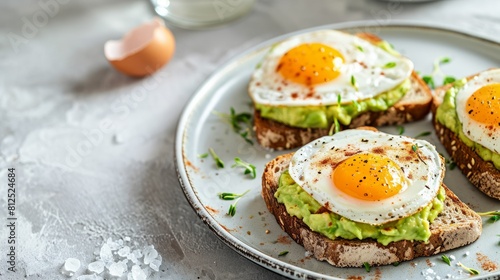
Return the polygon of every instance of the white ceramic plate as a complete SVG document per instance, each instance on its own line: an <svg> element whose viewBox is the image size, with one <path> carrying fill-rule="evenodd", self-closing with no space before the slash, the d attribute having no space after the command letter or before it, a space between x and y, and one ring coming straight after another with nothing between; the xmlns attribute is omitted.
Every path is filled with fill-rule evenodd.
<svg viewBox="0 0 500 280"><path fill-rule="evenodd" d="M180 183L189 202L203 221L230 247L249 259L269 269L292 278L327 279L339 279L359 276L363 279L423 279L427 276L444 278L448 275L452 279L466 278L470 279L499 278L500 270L491 272L484 270L477 254L483 254L500 265L500 224L485 223L481 238L473 244L445 253L455 256L456 260L479 270L481 274L472 278L456 265L448 266L441 261L439 256L420 258L393 266L373 268L370 273L361 268L337 268L306 256L304 249L292 241L278 226L274 217L268 212L260 194L261 184L260 177L267 161L284 152L270 152L256 145L249 145L212 111L228 113L232 106L238 112L251 112L250 101L246 91L251 73L271 45L291 35L324 28L339 29L354 33L359 31L372 32L393 44L397 50L414 61L416 69L422 73L431 73L434 59L445 56L451 57L452 62L441 67L446 74L460 77L493 67L500 67L500 44L457 31L418 24L400 23L388 26L380 26L365 22L348 24L323 26L278 37L262 44L236 57L221 67L205 82L193 97L183 113L178 126L176 141L176 161ZM445 182L460 198L476 211L488 211L500 208L500 202L489 198L472 187L459 170L455 169L446 173ZM405 125L405 135L414 136L425 131L432 131L432 135L423 138L435 144L440 152L447 154L437 139L429 119ZM238 202L235 216L231 217L226 214L232 201L223 201L216 195L221 192L241 193L247 190L251 191ZM257 166L257 179L251 179L242 173L242 169L231 168L234 157L239 157ZM211 158L200 159L198 155L206 153L209 147L213 148L225 163L226 168L218 169ZM383 127L383 132L398 133L397 127ZM284 251L290 251L286 256L277 256Z"/></svg>

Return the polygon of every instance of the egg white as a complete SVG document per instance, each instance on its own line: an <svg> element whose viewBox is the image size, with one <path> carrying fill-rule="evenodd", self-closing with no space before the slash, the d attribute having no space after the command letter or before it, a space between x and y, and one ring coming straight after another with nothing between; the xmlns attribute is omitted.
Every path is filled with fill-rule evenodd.
<svg viewBox="0 0 500 280"><path fill-rule="evenodd" d="M253 73L249 88L249 94L256 103L264 105L279 106L313 106L337 104L340 96L341 103L349 103L373 97L390 90L399 85L410 76L413 70L413 63L405 57L393 55L363 39L346 33L333 30L322 30L299 35L290 38L273 46L260 65ZM287 80L276 71L277 67L282 56L291 49L305 43L321 43L336 49L344 56L345 60L340 69L341 74L335 79L329 82L313 85L314 96L306 96L311 91L310 87ZM396 63L393 68L383 68L387 63ZM351 76L355 79L357 89L352 85Z"/></svg>
<svg viewBox="0 0 500 280"><path fill-rule="evenodd" d="M403 136L390 135L385 133L365 130L345 130L333 135L320 138L304 146L295 153L289 166L289 173L293 180L297 183L316 200L329 210L353 221L375 225L382 224L409 216L419 211L433 200L441 185L444 174L444 167L439 154L433 145L424 140L418 140ZM407 187L394 196L378 201L365 201L350 196L335 187L331 179L331 175L334 170L329 166L322 166L321 162L326 159L332 162L340 163L354 153L372 151L377 148L383 148L386 156L401 166L408 183ZM408 152L412 145L417 145L420 159ZM407 155L413 156L412 160L401 160Z"/></svg>
<svg viewBox="0 0 500 280"><path fill-rule="evenodd" d="M486 85L496 83L500 83L500 69L486 71L481 73L470 80L456 93L456 110L459 121L462 123L462 129L465 135L470 139L496 153L500 153L500 126L495 126L491 129L487 129L488 125L476 121L470 118L466 108L466 104L469 97L477 90Z"/></svg>

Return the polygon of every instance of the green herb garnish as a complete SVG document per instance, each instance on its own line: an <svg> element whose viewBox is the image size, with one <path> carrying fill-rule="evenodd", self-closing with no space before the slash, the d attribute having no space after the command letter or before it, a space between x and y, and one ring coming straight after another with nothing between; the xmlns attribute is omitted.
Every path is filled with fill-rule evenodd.
<svg viewBox="0 0 500 280"><path fill-rule="evenodd" d="M243 196L249 192L251 190L248 190L243 193L238 195L230 196L234 194L229 193L225 193L219 194L219 198L226 200L231 200L236 199L236 201L230 205L228 210L227 215L232 216L234 216L236 212L236 205L241 198ZM225 198L222 198L221 194L225 194L224 197ZM232 198L233 197L235 198Z"/></svg>
<svg viewBox="0 0 500 280"><path fill-rule="evenodd" d="M243 132L238 134L246 141L246 142L252 145L253 145L253 141L249 138L249 128L245 128L247 129Z"/></svg>
<svg viewBox="0 0 500 280"><path fill-rule="evenodd" d="M418 138L426 136L428 136L432 133L430 131L426 131L426 132L419 133L419 134L414 137L414 138Z"/></svg>
<svg viewBox="0 0 500 280"><path fill-rule="evenodd" d="M251 190L248 190L243 193L239 194L231 193L223 192L225 193L219 193L218 196L220 199L227 200L233 200L243 196Z"/></svg>
<svg viewBox="0 0 500 280"><path fill-rule="evenodd" d="M224 163L220 158L215 152L212 148L209 148L209 152L212 157L215 161L217 167L220 168L224 168Z"/></svg>
<svg viewBox="0 0 500 280"><path fill-rule="evenodd" d="M439 73L443 74L440 68L440 65L446 64L452 61L451 60L449 57L443 57L435 60L433 64L433 69L432 76L434 76Z"/></svg>
<svg viewBox="0 0 500 280"><path fill-rule="evenodd" d="M445 64L451 62L451 59L448 57L444 57L439 60L439 64Z"/></svg>
<svg viewBox="0 0 500 280"><path fill-rule="evenodd" d="M236 212L236 204L235 206L236 202L235 204L231 204L228 210L227 215L234 216Z"/></svg>
<svg viewBox="0 0 500 280"><path fill-rule="evenodd" d="M361 46L357 45L357 47L356 45L357 49L361 51L362 52L364 52L364 50Z"/></svg>
<svg viewBox="0 0 500 280"><path fill-rule="evenodd" d="M337 97L337 103L339 107L341 104L341 96L340 93Z"/></svg>
<svg viewBox="0 0 500 280"><path fill-rule="evenodd" d="M444 262L450 266L451 266L451 261L448 256L444 255L442 255L441 258Z"/></svg>
<svg viewBox="0 0 500 280"><path fill-rule="evenodd" d="M198 158L207 158L208 157L208 153L203 153L205 154L200 154L199 153Z"/></svg>
<svg viewBox="0 0 500 280"><path fill-rule="evenodd" d="M249 175L253 178L256 178L256 167L253 165L246 162L242 160L238 157L234 158L235 163L231 166L232 168L237 167L244 167L245 169L244 174L251 174Z"/></svg>
<svg viewBox="0 0 500 280"><path fill-rule="evenodd" d="M334 118L334 121L330 127L328 135L330 136L340 131L340 124L336 118Z"/></svg>
<svg viewBox="0 0 500 280"><path fill-rule="evenodd" d="M435 85L434 80L432 76L423 76L422 78L425 83L431 88L434 89L435 87Z"/></svg>
<svg viewBox="0 0 500 280"><path fill-rule="evenodd" d="M451 59L448 57L442 57L434 60L433 65L433 70L431 74L430 75L422 76L423 81L431 88L433 89L435 88L435 84L434 77L439 74L443 75L442 71L440 67L442 65L451 62ZM443 81L443 85L454 82L455 78L451 76L446 76Z"/></svg>
<svg viewBox="0 0 500 280"><path fill-rule="evenodd" d="M383 68L387 68L386 69L390 68L394 68L396 66L396 62L387 62L389 63L385 64Z"/></svg>
<svg viewBox="0 0 500 280"><path fill-rule="evenodd" d="M424 161L423 160L420 155L419 151L419 147L420 149L421 147L415 144L413 145L412 146L412 151L416 153L420 161L427 165L428 164Z"/></svg>
<svg viewBox="0 0 500 280"><path fill-rule="evenodd" d="M479 273L479 271L475 269L467 267L460 262L457 263L457 264L462 267L462 268L468 272L472 275L478 275Z"/></svg>
<svg viewBox="0 0 500 280"><path fill-rule="evenodd" d="M404 126L399 125L397 126L399 135L402 135L405 131L405 130Z"/></svg>
<svg viewBox="0 0 500 280"><path fill-rule="evenodd" d="M247 143L252 144L254 143L248 138L250 129L252 127L251 120L252 115L246 112L240 113L236 113L234 108L232 106L230 109L230 113L228 114L215 111L213 113L229 124L230 124L234 131L244 138Z"/></svg>
<svg viewBox="0 0 500 280"><path fill-rule="evenodd" d="M358 86L355 78L352 74L351 79L351 84L356 90L356 91L358 90Z"/></svg>
<svg viewBox="0 0 500 280"><path fill-rule="evenodd" d="M284 256L288 254L290 252L288 251L283 251L279 253L278 256Z"/></svg>
<svg viewBox="0 0 500 280"><path fill-rule="evenodd" d="M490 218L488 220L489 223L493 223L499 220L500 220L500 211L490 211L488 212L476 212L481 216L490 216Z"/></svg>
<svg viewBox="0 0 500 280"><path fill-rule="evenodd" d="M449 84L455 82L456 80L456 78L452 76L445 76L445 78L443 80L443 85Z"/></svg>
<svg viewBox="0 0 500 280"><path fill-rule="evenodd" d="M450 170L454 170L455 169L457 164L455 163L457 162L451 161L449 164L449 168Z"/></svg>
<svg viewBox="0 0 500 280"><path fill-rule="evenodd" d="M397 261L391 264L394 266L397 266L401 263Z"/></svg>
<svg viewBox="0 0 500 280"><path fill-rule="evenodd" d="M364 262L363 265L366 271L366 272L370 272L371 268L370 264L368 262Z"/></svg>

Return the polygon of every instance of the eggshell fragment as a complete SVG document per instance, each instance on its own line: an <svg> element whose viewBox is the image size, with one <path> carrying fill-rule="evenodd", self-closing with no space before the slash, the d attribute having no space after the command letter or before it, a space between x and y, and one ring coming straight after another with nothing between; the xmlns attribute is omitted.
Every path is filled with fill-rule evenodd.
<svg viewBox="0 0 500 280"><path fill-rule="evenodd" d="M127 75L137 77L142 77L153 73L165 65L173 56L175 49L175 40L173 35L170 30L165 27L162 20L156 18L149 22L144 24L132 30L124 36L123 40L111 40L106 42L104 48L105 57L109 61L111 65L119 71Z"/></svg>

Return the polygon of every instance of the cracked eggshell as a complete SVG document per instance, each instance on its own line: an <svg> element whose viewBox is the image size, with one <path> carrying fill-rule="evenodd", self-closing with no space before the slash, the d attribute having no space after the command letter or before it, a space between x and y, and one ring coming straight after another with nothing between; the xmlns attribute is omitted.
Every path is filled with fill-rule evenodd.
<svg viewBox="0 0 500 280"><path fill-rule="evenodd" d="M175 38L169 29L165 27L163 21L156 17L155 19L136 28L127 33L122 40L111 40L106 42L104 48L105 57L115 69L124 74L135 77L142 77L153 73L165 65L173 56L175 49Z"/></svg>

